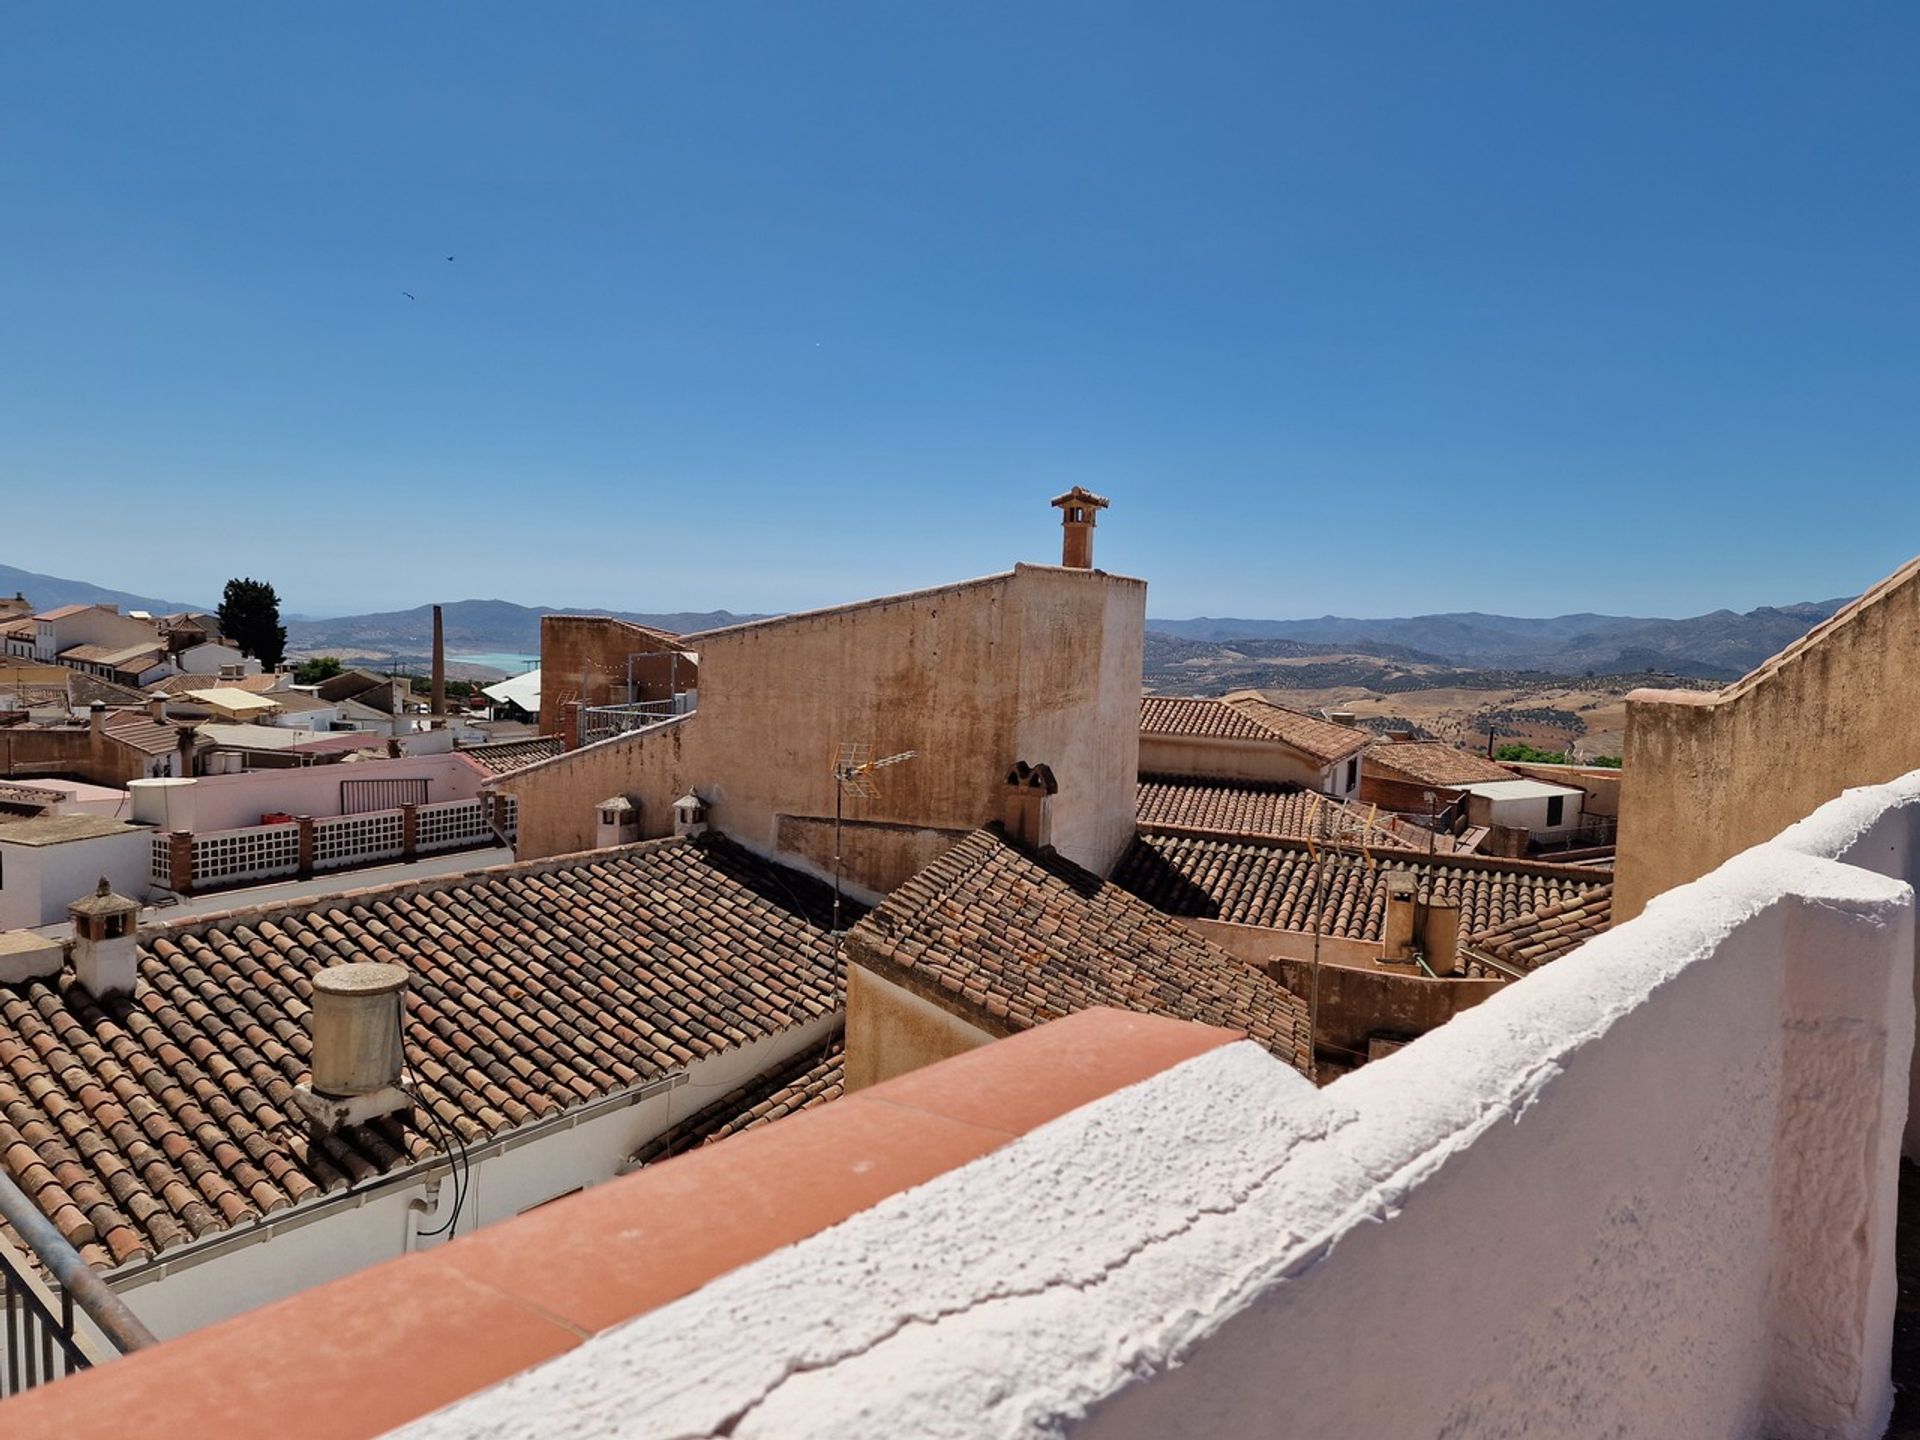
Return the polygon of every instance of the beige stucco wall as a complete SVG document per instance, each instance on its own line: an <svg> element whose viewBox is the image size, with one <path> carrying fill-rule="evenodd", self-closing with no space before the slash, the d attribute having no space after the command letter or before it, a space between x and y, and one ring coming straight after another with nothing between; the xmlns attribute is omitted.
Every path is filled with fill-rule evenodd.
<svg viewBox="0 0 1920 1440"><path fill-rule="evenodd" d="M1069 859L1104 874L1131 838L1138 757L1138 713L1146 583L1103 573L1021 565L1011 574L688 637L701 656L700 708L684 721L572 752L497 782L521 801L518 852L524 859L592 846L595 803L618 793L640 802L644 835L670 833L672 799L692 788L708 800L712 824L741 843L825 875L835 797L830 765L839 742L869 743L876 757L913 749L917 758L877 774L877 800L847 800L847 875L855 889L882 894L938 853L949 839L1000 817L1004 774L1015 761L1051 765L1060 788L1052 803L1053 843Z"/></svg>
<svg viewBox="0 0 1920 1440"><path fill-rule="evenodd" d="M1344 760L1338 767L1321 767L1276 743L1197 737L1146 734L1140 737L1140 773L1290 783L1317 790L1329 788L1335 768L1344 779Z"/></svg>
<svg viewBox="0 0 1920 1440"><path fill-rule="evenodd" d="M1847 788L1885 782L1920 766L1920 561L1915 561L1741 681L1718 693L1638 691L1628 697L1627 761L1623 771L1615 902L1616 924L1639 913L1653 896L1709 872L1728 857L1767 839Z"/></svg>
<svg viewBox="0 0 1920 1440"><path fill-rule="evenodd" d="M857 963L848 965L845 1055L845 1090L851 1092L991 1042L996 1037Z"/></svg>

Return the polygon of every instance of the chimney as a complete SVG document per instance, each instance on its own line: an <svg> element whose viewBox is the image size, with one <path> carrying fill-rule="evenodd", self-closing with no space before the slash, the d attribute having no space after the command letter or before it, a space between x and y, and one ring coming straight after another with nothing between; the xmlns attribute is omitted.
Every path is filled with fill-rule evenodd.
<svg viewBox="0 0 1920 1440"><path fill-rule="evenodd" d="M636 843L640 838L641 817L639 807L626 796L615 796L601 802L596 809L597 817L596 848L606 848Z"/></svg>
<svg viewBox="0 0 1920 1440"><path fill-rule="evenodd" d="M138 902L113 893L109 881L101 876L94 894L70 903L67 910L73 926L72 956L77 980L99 1001L118 995L132 995L136 987L138 970L137 931Z"/></svg>
<svg viewBox="0 0 1920 1440"><path fill-rule="evenodd" d="M89 728L91 736L96 743L102 735L104 730L104 720L106 707L102 701L93 701L89 708Z"/></svg>
<svg viewBox="0 0 1920 1440"><path fill-rule="evenodd" d="M1436 887L1421 915L1421 946L1427 965L1435 976L1447 976L1455 967L1458 961L1460 908L1457 902L1443 899Z"/></svg>
<svg viewBox="0 0 1920 1440"><path fill-rule="evenodd" d="M167 701L165 695L157 695L150 698L148 702L148 713L151 718L157 721L164 720Z"/></svg>
<svg viewBox="0 0 1920 1440"><path fill-rule="evenodd" d="M1064 568L1092 569L1092 535L1097 511L1108 506L1110 501L1078 486L1049 502L1062 511L1063 535L1063 557L1061 563Z"/></svg>
<svg viewBox="0 0 1920 1440"><path fill-rule="evenodd" d="M408 976L406 968L397 964L362 962L323 967L312 975L311 1079L295 1089L294 1100L315 1127L327 1133L411 1107L413 1102L401 1086L404 1058L402 1034L402 999Z"/></svg>
<svg viewBox="0 0 1920 1440"><path fill-rule="evenodd" d="M704 835L708 829L708 806L696 793L690 791L673 803L674 819L673 832L675 836L692 838Z"/></svg>
<svg viewBox="0 0 1920 1440"><path fill-rule="evenodd" d="M1404 963L1411 959L1415 929L1417 902L1417 881L1411 873L1404 871L1392 871L1386 877L1386 913L1383 928L1383 960Z"/></svg>
<svg viewBox="0 0 1920 1440"><path fill-rule="evenodd" d="M442 607L436 603L432 608L432 659L431 682L431 710L433 719L430 728L437 729L444 728L446 711L444 640Z"/></svg>
<svg viewBox="0 0 1920 1440"><path fill-rule="evenodd" d="M1051 848L1051 825L1050 800L1059 788L1050 767L1045 765L1031 766L1021 760L1006 775L1003 814L1003 827L1009 839L1031 850L1047 850Z"/></svg>
<svg viewBox="0 0 1920 1440"><path fill-rule="evenodd" d="M179 778L193 778L194 768L195 742L197 731L193 725L180 725L176 733L176 742L178 758L177 771Z"/></svg>

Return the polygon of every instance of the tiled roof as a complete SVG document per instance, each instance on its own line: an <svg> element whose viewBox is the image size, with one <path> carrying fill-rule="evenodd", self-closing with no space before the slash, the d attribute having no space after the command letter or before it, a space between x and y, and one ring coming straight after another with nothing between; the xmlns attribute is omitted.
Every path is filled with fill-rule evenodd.
<svg viewBox="0 0 1920 1440"><path fill-rule="evenodd" d="M1612 884L1601 884L1579 895L1523 914L1472 935L1463 954L1469 973L1486 969L1473 963L1484 956L1512 968L1530 971L1559 958L1609 928L1611 920Z"/></svg>
<svg viewBox="0 0 1920 1440"><path fill-rule="evenodd" d="M1057 856L1032 854L991 829L974 832L902 885L847 934L849 957L989 1031L1007 1034L1093 1006L1111 1006L1238 1029L1304 1071L1308 1053L1305 1005L1275 981L1107 882Z"/></svg>
<svg viewBox="0 0 1920 1440"><path fill-rule="evenodd" d="M35 614L33 618L37 620L56 620L66 618L83 613L97 607L87 604L70 604Z"/></svg>
<svg viewBox="0 0 1920 1440"><path fill-rule="evenodd" d="M192 691L210 688L236 689L255 694L264 694L275 691L283 680L282 676L271 674L261 674L223 680L209 674L184 674L167 677L147 687L147 694L160 693L172 696L183 696Z"/></svg>
<svg viewBox="0 0 1920 1440"><path fill-rule="evenodd" d="M1216 699L1147 696L1142 698L1141 727L1142 735L1243 740L1282 744L1326 764L1341 759L1368 747L1376 739L1370 733L1335 724L1274 704L1250 693Z"/></svg>
<svg viewBox="0 0 1920 1440"><path fill-rule="evenodd" d="M631 1156L627 1169L658 1162L835 1099L844 1092L844 1038L837 1033L828 1040L799 1053L791 1062L734 1090L648 1142Z"/></svg>
<svg viewBox="0 0 1920 1440"><path fill-rule="evenodd" d="M70 703L83 708L97 702L113 707L132 707L144 705L149 698L148 694L138 689L76 671L67 679L67 690Z"/></svg>
<svg viewBox="0 0 1920 1440"><path fill-rule="evenodd" d="M57 658L60 663L85 663L117 667L134 660L151 656L156 662L163 649L156 642L119 646L90 644L71 647L61 652Z"/></svg>
<svg viewBox="0 0 1920 1440"><path fill-rule="evenodd" d="M1296 749L1327 762L1343 759L1374 744L1377 737L1370 732L1332 722L1275 704L1251 692L1226 696L1222 702L1269 731L1278 739Z"/></svg>
<svg viewBox="0 0 1920 1440"><path fill-rule="evenodd" d="M1220 700L1153 696L1142 697L1141 730L1144 735L1151 735L1267 741L1273 738L1270 733Z"/></svg>
<svg viewBox="0 0 1920 1440"><path fill-rule="evenodd" d="M507 774L563 753L564 741L558 736L537 736L464 747L456 752L491 775Z"/></svg>
<svg viewBox="0 0 1920 1440"><path fill-rule="evenodd" d="M0 988L0 1163L94 1265L113 1265L253 1221L440 1153L434 1127L417 1109L314 1139L293 1107L293 1087L309 1077L310 974L322 966L375 959L407 966L406 1059L413 1096L470 1144L664 1076L696 1060L832 1013L838 1005L827 887L712 838L678 839L179 921L142 937L139 991L101 1005L70 975Z"/></svg>
<svg viewBox="0 0 1920 1440"><path fill-rule="evenodd" d="M1369 773L1378 777L1406 780L1414 784L1450 786L1519 779L1518 774L1479 754L1437 741L1425 742L1415 741L1378 744L1368 752L1366 766Z"/></svg>
<svg viewBox="0 0 1920 1440"><path fill-rule="evenodd" d="M142 709L108 712L103 721L104 732L114 739L148 755L158 755L176 751L179 745L178 734L181 727L169 721L155 719Z"/></svg>
<svg viewBox="0 0 1920 1440"><path fill-rule="evenodd" d="M1495 925L1599 887L1606 877L1565 867L1417 858L1404 852L1380 852L1372 858L1319 846L1325 877L1317 874L1315 857L1304 844L1288 841L1235 841L1142 832L1122 856L1112 881L1165 913L1299 932L1312 931L1314 887L1323 886L1323 934L1355 940L1380 940L1386 900L1385 875L1397 871L1414 874L1422 902L1435 893L1460 906L1462 941Z"/></svg>
<svg viewBox="0 0 1920 1440"><path fill-rule="evenodd" d="M1409 843L1377 823L1369 824L1365 807L1351 806L1291 783L1225 780L1203 777L1142 775L1137 788L1136 817L1140 826L1212 831L1229 835L1256 835L1303 840L1321 834L1395 848L1410 848Z"/></svg>

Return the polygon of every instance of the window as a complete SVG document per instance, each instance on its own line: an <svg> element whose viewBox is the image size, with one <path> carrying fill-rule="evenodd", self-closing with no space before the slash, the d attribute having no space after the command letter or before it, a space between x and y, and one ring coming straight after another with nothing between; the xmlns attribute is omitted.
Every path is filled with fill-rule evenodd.
<svg viewBox="0 0 1920 1440"><path fill-rule="evenodd" d="M1347 765L1346 780L1345 788L1350 791L1357 785L1359 760L1355 758L1350 760Z"/></svg>
<svg viewBox="0 0 1920 1440"><path fill-rule="evenodd" d="M1546 828L1559 827L1563 823L1564 803L1564 796L1554 795L1547 800Z"/></svg>

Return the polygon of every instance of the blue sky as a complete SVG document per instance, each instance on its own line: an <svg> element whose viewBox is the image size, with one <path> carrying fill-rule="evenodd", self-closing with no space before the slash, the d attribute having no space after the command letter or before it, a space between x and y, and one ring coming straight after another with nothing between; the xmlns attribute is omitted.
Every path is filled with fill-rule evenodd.
<svg viewBox="0 0 1920 1440"><path fill-rule="evenodd" d="M289 610L333 614L473 596L643 609L806 607L1058 557L1049 495L1080 482L1113 496L1098 559L1151 580L1153 614L1682 613L1853 593L1919 551L1920 111L1912 78L1920 11L1903 5L789 4L16 7L0 57L0 562L195 600L238 571L274 579Z"/></svg>

